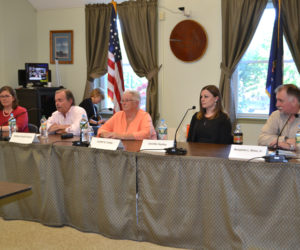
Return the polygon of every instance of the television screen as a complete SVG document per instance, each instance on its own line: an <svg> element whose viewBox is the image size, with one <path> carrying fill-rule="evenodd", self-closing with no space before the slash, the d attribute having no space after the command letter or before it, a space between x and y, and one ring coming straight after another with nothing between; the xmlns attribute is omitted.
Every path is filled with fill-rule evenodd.
<svg viewBox="0 0 300 250"><path fill-rule="evenodd" d="M25 63L26 77L26 82L28 83L32 83L36 86L41 86L46 85L49 80L49 68L47 63Z"/></svg>

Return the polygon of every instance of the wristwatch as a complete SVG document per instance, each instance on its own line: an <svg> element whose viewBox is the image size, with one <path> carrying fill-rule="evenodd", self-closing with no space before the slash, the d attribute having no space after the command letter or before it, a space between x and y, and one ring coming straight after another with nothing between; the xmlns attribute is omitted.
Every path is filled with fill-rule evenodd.
<svg viewBox="0 0 300 250"><path fill-rule="evenodd" d="M286 135L284 138L284 142L288 144L290 148L289 149L289 150L294 151L295 150L295 146L294 145L287 142L288 137Z"/></svg>

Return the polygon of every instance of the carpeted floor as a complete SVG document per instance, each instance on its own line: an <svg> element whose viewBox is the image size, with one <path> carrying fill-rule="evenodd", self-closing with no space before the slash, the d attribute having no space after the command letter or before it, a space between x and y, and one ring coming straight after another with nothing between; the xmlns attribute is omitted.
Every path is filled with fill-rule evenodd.
<svg viewBox="0 0 300 250"><path fill-rule="evenodd" d="M84 233L70 227L48 227L36 222L32 222L17 220L7 221L0 217L0 249L7 250L59 250L94 250L98 249L105 250L169 250L178 250L178 248L173 248L165 247L145 242L138 242L126 240L114 240L101 236L103 235L92 233Z"/></svg>

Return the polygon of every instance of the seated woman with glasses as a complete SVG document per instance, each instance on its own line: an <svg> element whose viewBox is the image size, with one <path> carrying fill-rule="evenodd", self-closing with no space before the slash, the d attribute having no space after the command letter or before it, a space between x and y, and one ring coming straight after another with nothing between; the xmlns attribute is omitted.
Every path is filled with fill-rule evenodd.
<svg viewBox="0 0 300 250"><path fill-rule="evenodd" d="M12 113L16 120L17 130L19 132L28 132L28 116L27 111L24 107L18 106L18 100L15 92L12 88L8 86L5 86L0 89L0 131L9 131L8 122L9 119Z"/></svg>
<svg viewBox="0 0 300 250"><path fill-rule="evenodd" d="M140 94L136 91L127 90L124 93L121 100L122 108L123 110L116 113L103 125L98 129L97 136L99 137L130 140L157 139L155 130L153 126L151 117L148 113L144 111L139 108L140 104Z"/></svg>

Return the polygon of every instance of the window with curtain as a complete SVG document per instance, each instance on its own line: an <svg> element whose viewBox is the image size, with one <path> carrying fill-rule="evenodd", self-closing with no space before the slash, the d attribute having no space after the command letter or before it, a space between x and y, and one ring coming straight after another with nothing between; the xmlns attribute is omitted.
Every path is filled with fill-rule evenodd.
<svg viewBox="0 0 300 250"><path fill-rule="evenodd" d="M141 101L140 106L141 109L146 110L146 93L147 89L148 81L145 77L141 78L137 76L130 65L124 46L121 31L119 20L117 20L118 29L118 33L121 47L123 73L125 89L135 90L139 92L141 97ZM107 74L105 74L105 75L99 78L94 79L94 88L99 88L104 92L105 96L105 100L102 101L100 109L102 109L113 108L113 104L107 94Z"/></svg>
<svg viewBox="0 0 300 250"><path fill-rule="evenodd" d="M232 77L232 81L235 87L236 108L237 118L267 118L269 113L269 98L265 90L267 75L271 43L275 14L275 10L272 3L268 3L249 47L237 67L237 68ZM283 78L284 84L291 83L298 85L300 88L300 77L297 69L285 39L284 40L284 69Z"/></svg>

